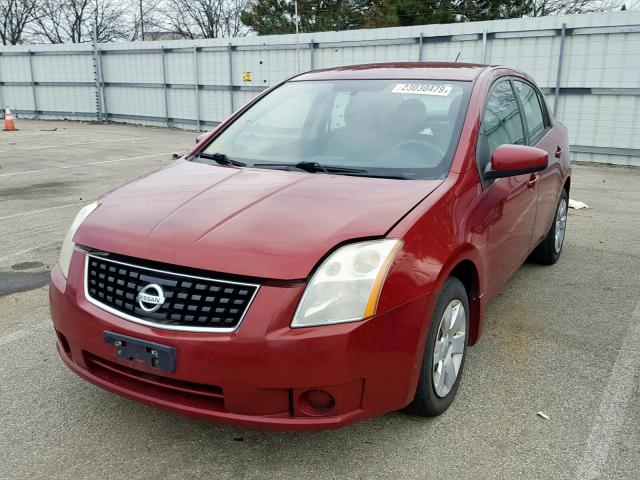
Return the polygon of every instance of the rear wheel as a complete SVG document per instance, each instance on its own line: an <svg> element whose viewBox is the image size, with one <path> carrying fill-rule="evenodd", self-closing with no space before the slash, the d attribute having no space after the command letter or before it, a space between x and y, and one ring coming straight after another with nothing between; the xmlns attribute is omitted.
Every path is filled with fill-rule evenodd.
<svg viewBox="0 0 640 480"><path fill-rule="evenodd" d="M463 284L456 278L450 277L445 283L437 300L428 334L420 376L414 400L407 409L411 412L423 416L435 416L440 414L448 408L455 397L463 370L467 346L469 325L469 308L467 294Z"/></svg>
<svg viewBox="0 0 640 480"><path fill-rule="evenodd" d="M567 193L563 188L557 207L553 223L545 239L537 246L531 256L532 260L543 265L550 265L556 263L560 257L562 250L565 236L568 208L568 197Z"/></svg>

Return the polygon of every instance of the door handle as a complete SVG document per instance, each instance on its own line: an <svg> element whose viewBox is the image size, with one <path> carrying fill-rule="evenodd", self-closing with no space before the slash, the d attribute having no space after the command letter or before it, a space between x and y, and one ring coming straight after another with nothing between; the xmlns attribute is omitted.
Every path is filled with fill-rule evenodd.
<svg viewBox="0 0 640 480"><path fill-rule="evenodd" d="M532 173L527 183L527 187L530 188L535 188L536 184L537 184L539 179L539 175L534 173Z"/></svg>
<svg viewBox="0 0 640 480"><path fill-rule="evenodd" d="M563 149L562 151L562 148L559 146L558 146L555 152L555 157L559 159L561 157Z"/></svg>

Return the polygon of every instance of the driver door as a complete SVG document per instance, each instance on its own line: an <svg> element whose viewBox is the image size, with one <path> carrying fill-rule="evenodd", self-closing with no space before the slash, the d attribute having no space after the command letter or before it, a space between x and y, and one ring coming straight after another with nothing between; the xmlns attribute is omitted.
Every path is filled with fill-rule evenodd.
<svg viewBox="0 0 640 480"><path fill-rule="evenodd" d="M489 270L487 291L490 296L494 296L524 261L529 252L536 216L538 189L538 181L532 181L532 174L522 174L486 182L484 190L488 236L487 258ZM489 94L482 120L478 149L479 155L479 166L481 174L491 160L491 156L497 147L504 144L526 144L524 125L518 103L510 79L496 81Z"/></svg>

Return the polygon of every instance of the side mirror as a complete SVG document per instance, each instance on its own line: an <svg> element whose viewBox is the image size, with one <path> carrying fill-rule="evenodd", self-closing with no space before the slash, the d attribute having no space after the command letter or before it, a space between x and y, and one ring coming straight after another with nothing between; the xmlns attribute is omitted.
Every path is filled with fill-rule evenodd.
<svg viewBox="0 0 640 480"><path fill-rule="evenodd" d="M491 161L484 173L484 179L493 179L531 173L545 169L548 164L548 153L541 149L534 147L519 145L506 144L497 147L492 156Z"/></svg>

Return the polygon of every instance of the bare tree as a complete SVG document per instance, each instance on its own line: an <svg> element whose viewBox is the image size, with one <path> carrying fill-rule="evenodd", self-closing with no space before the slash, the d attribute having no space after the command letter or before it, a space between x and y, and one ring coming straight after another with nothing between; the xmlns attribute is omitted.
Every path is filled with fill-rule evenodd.
<svg viewBox="0 0 640 480"><path fill-rule="evenodd" d="M93 7L92 12L92 16L96 26L97 32L97 38L99 42L108 42L120 39L126 39L129 35L127 20L129 16L128 8L124 6L124 2L117 0L92 0Z"/></svg>
<svg viewBox="0 0 640 480"><path fill-rule="evenodd" d="M32 33L36 39L53 43L78 43L90 41L92 37L93 24L96 26L98 41L107 42L128 36L126 20L128 14L127 7L116 0L42 0L37 12Z"/></svg>
<svg viewBox="0 0 640 480"><path fill-rule="evenodd" d="M163 15L163 0L142 0L143 14L143 20L141 23L139 4L132 7L130 16L129 37L129 41L142 40L142 27L144 24L144 32L146 38L148 33L157 33L165 30Z"/></svg>
<svg viewBox="0 0 640 480"><path fill-rule="evenodd" d="M38 7L34 26L31 33L33 38L39 41L54 43L64 43L68 36L64 27L66 20L64 17L64 11L62 4L59 0L42 0Z"/></svg>
<svg viewBox="0 0 640 480"><path fill-rule="evenodd" d="M248 0L166 0L165 17L168 28L178 33L185 38L213 38L246 35L246 29L240 19L240 12L247 8Z"/></svg>
<svg viewBox="0 0 640 480"><path fill-rule="evenodd" d="M625 1L621 0L604 0L600 1L586 0L534 0L531 7L530 16L538 17L552 15L561 15L574 14L620 10Z"/></svg>
<svg viewBox="0 0 640 480"><path fill-rule="evenodd" d="M15 45L23 42L23 34L28 24L33 21L36 8L36 0L0 0L0 37L3 45Z"/></svg>

